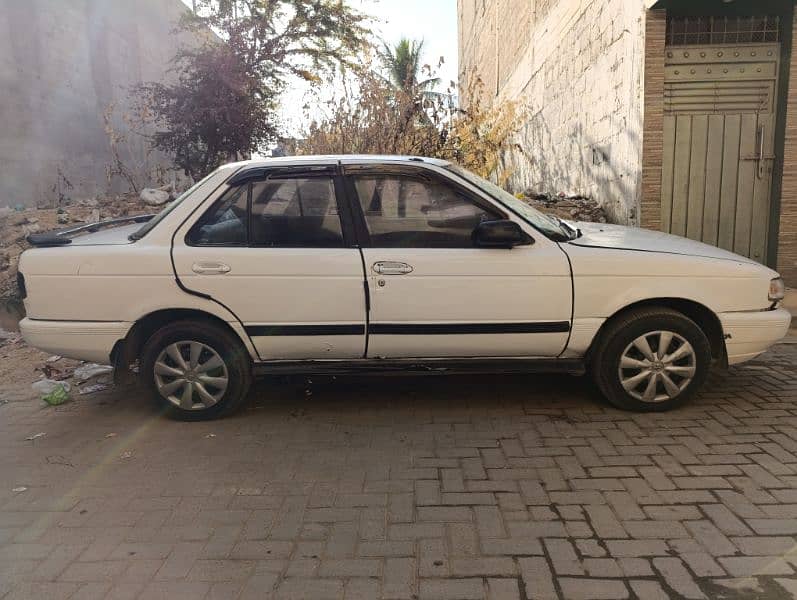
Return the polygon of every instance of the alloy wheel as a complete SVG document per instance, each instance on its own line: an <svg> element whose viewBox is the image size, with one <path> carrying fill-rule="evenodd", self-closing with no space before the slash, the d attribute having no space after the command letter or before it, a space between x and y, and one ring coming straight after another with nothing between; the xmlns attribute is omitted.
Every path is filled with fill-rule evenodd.
<svg viewBox="0 0 797 600"><path fill-rule="evenodd" d="M229 383L229 376L226 364L219 354L211 347L201 342L188 340L173 343L165 347L160 353L154 364L154 381L159 394L181 410L202 410L214 405L222 399Z"/></svg>
<svg viewBox="0 0 797 600"><path fill-rule="evenodd" d="M628 345L621 356L618 371L621 384L627 393L638 400L651 403L662 402L673 399L682 393L693 379L696 372L696 355L693 347L683 336L671 331L653 331L639 336Z"/></svg>

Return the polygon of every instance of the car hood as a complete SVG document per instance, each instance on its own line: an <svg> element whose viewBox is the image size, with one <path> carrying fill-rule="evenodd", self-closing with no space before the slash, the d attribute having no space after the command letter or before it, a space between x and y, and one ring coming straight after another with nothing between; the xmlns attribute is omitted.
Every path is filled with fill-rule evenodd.
<svg viewBox="0 0 797 600"><path fill-rule="evenodd" d="M749 263L755 263L750 259L714 246L682 237L661 232L634 227L584 222L578 222L571 225L581 230L582 236L567 243L584 247L619 249L632 251L653 252L695 256Z"/></svg>

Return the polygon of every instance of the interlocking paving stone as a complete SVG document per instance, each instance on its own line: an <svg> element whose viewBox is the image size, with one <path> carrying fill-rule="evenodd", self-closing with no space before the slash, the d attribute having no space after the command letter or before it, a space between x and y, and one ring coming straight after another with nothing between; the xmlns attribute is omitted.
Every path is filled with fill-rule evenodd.
<svg viewBox="0 0 797 600"><path fill-rule="evenodd" d="M253 402L235 417L210 423L177 423L163 419L137 389L112 390L79 399L61 408L43 408L29 395L29 381L3 384L14 399L0 408L0 598L331 598L340 599L486 598L494 600L529 598L709 598L719 593L797 594L797 344L784 344L755 361L712 376L704 393L680 410L664 414L634 414L615 410L599 401L588 380L554 376L498 376L389 379L374 377L318 381L307 398L304 386L289 382L260 382L253 388ZM23 439L36 430L48 435L31 443Z"/></svg>

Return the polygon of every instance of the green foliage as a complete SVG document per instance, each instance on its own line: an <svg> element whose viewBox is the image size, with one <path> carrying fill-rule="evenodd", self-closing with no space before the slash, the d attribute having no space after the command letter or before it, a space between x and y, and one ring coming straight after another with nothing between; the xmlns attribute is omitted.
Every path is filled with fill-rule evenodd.
<svg viewBox="0 0 797 600"><path fill-rule="evenodd" d="M153 146L174 156L176 163L196 180L227 160L248 155L277 138L277 103L279 96L293 76L312 82L344 65L351 65L362 48L368 35L365 16L338 0L198 0L197 14L186 15L180 27L193 33L193 38L206 41L198 47L184 48L173 64L175 81L147 83L136 90L141 116L155 127L151 142Z"/></svg>
<svg viewBox="0 0 797 600"><path fill-rule="evenodd" d="M470 77L466 94L472 100L466 109L456 108L454 104L454 83L445 93L428 89L438 80L428 66L417 68L421 61L419 51L422 45L403 40L389 53L383 52L379 55L382 62L374 67L365 59L363 66L349 72L342 85L345 92L321 105L326 115L312 120L302 139L290 150L302 154L329 154L346 153L420 155L451 160L483 176L503 179L509 175L500 172L502 155L512 146L512 136L518 127L518 113L516 105L508 102L491 105L482 102L483 85L478 77ZM427 79L416 77L426 69ZM382 69L391 74L390 79L381 75ZM404 80L405 86L398 86L395 82Z"/></svg>

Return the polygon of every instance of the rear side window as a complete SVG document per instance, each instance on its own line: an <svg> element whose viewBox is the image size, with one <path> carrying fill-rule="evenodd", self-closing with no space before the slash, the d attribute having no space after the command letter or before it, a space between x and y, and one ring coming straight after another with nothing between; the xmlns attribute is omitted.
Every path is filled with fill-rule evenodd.
<svg viewBox="0 0 797 600"><path fill-rule="evenodd" d="M342 247L344 241L338 212L333 179L329 177L308 177L302 178L271 179L253 183L251 187L252 198L251 213L251 244L259 246L282 247Z"/></svg>
<svg viewBox="0 0 797 600"><path fill-rule="evenodd" d="M333 178L328 176L274 178L245 184L227 191L188 233L187 242L192 245L284 247L342 247L344 242L341 224L338 212Z"/></svg>

